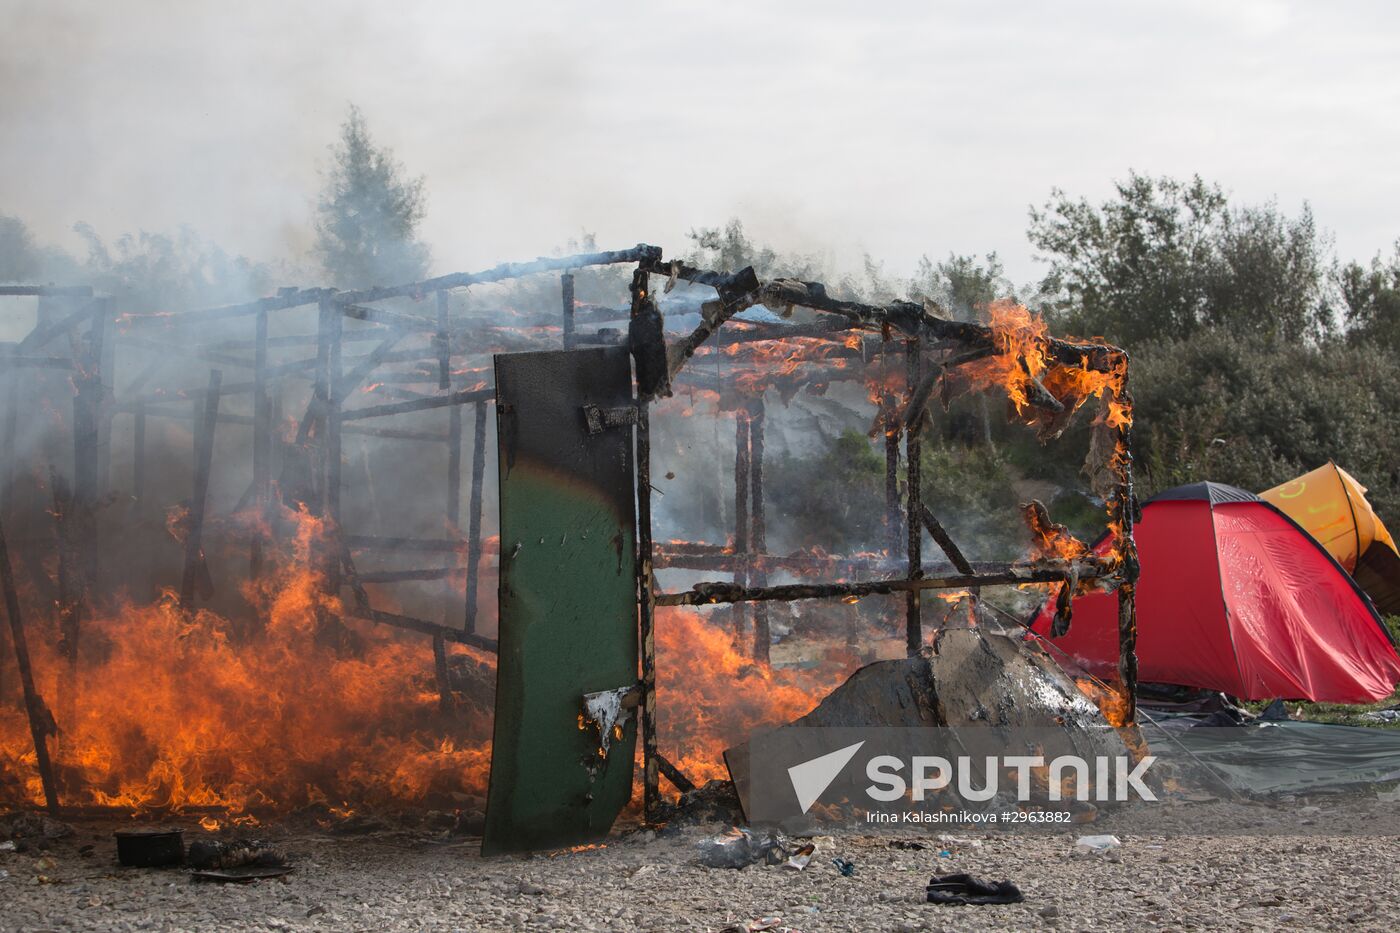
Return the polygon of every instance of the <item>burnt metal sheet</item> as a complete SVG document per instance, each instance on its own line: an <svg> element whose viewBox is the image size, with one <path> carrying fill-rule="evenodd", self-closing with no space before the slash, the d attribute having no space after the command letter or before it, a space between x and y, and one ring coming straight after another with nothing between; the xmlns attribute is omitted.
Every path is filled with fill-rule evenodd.
<svg viewBox="0 0 1400 933"><path fill-rule="evenodd" d="M584 408L615 409L633 405L629 355L624 347L496 355L501 551L499 602L499 653L493 747L483 854L550 848L590 842L605 836L631 793L636 727L631 715L603 751L597 732L581 719L583 695L636 684L638 657L632 428L624 424L590 434Z"/></svg>

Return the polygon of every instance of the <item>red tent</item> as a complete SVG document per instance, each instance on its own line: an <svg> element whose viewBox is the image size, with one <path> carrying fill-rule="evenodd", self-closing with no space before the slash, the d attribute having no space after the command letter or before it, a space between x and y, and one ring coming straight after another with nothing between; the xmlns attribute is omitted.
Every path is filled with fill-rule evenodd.
<svg viewBox="0 0 1400 933"><path fill-rule="evenodd" d="M1216 689L1243 699L1283 698L1346 703L1372 702L1388 697L1400 679L1400 655L1371 603L1325 549L1282 512L1250 492L1217 483L1196 483L1166 491L1146 503L1135 534L1143 571L1137 588L1139 677L1143 681ZM1117 595L1094 593L1075 600L1070 632L1052 642L1097 676L1113 675L1117 662ZM1043 607L1032 628L1048 637L1054 603ZM1104 539L1097 547L1106 552L1111 543Z"/></svg>

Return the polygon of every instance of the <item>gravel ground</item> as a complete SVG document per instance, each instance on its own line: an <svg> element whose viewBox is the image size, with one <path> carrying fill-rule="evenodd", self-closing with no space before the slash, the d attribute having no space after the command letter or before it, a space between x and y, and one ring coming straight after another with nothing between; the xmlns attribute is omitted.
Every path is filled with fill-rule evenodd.
<svg viewBox="0 0 1400 933"><path fill-rule="evenodd" d="M805 872L758 864L741 870L709 869L696 863L696 843L719 826L653 832L621 828L603 847L524 857L480 858L476 840L397 831L347 837L281 827L261 832L291 858L297 870L282 880L233 885L194 882L185 871L118 868L110 823L80 823L73 835L24 852L0 852L0 927L6 930L509 930L513 929L715 931L765 918L781 918L780 926L798 930L1201 930L1348 929L1393 931L1400 923L1400 893L1394 885L1400 837L1279 837L1123 836L1123 846L1104 855L1076 854L1074 832L1042 836L963 836L969 842L939 842L937 833L845 834L817 838L818 852ZM946 907L924 903L924 886L934 871L1013 880L1026 895L1019 905ZM855 875L844 878L830 862L834 854L855 862Z"/></svg>

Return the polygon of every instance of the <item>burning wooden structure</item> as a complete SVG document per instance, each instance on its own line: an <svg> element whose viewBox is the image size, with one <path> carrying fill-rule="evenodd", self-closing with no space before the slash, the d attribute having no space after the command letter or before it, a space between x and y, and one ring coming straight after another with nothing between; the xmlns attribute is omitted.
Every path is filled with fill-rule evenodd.
<svg viewBox="0 0 1400 933"><path fill-rule="evenodd" d="M1059 625L1069 625L1072 597L1093 588L1118 590L1123 716L1133 718L1136 559L1127 355L1111 345L1055 339L1023 307L995 305L986 324L952 321L917 303L866 304L834 297L820 283L758 279L752 269L719 273L664 259L661 248L641 244L630 249L543 259L394 286L351 291L284 289L274 297L227 307L169 313L114 315L111 300L79 288L0 287L0 296L32 296L40 301L36 328L0 355L7 392L3 519L16 511L17 474L37 464L20 462L27 399L46 385L23 386L24 373L54 371L72 382L71 457L47 447L38 461L71 462L71 483L57 466L49 475L56 548L51 576L40 541L10 547L42 590L51 588L62 631L61 653L76 669L85 620L118 597L104 564L115 532L98 518L115 497L140 503L154 494L147 429L158 418L190 423L193 440L188 503L172 513L172 530L183 544L177 611L192 613L211 595L208 500L217 432L229 425L247 431L252 480L232 512L253 583L269 573L269 553L279 538L315 529L307 552L316 569L318 637L340 638L338 616L421 633L431 641L439 704L448 712L454 704L448 645L494 653L499 642L481 629L478 606L486 558L505 547L484 535L486 441L497 393L484 358L491 354L546 349L621 348L633 359L633 401L622 406L578 408L583 430L630 432L635 496L634 588L640 668L620 704L639 710L645 813L657 812L663 776L684 791L691 783L658 749L656 609L729 603L734 636L744 635L756 664L768 665L770 602L903 595L905 642L911 656L924 647L924 591L1041 584L1058 589ZM1085 472L1107 507L1112 551L1092 553L1032 505L1026 513L1033 540L1030 558L983 565L969 562L920 493L920 434L931 400L993 387L1005 391L1016 415L1047 439L1058 437L1074 413L1092 399L1098 407ZM865 379L875 386L885 459L885 554L837 558L768 554L764 487L765 389L778 381ZM674 393L719 390L735 395L734 532L730 543L655 542L652 528L651 409ZM442 537L407 537L348 528L345 441L358 435L395 443L445 445L448 456ZM561 302L557 317L453 311L453 291L544 274L558 274ZM403 582L464 580L463 598L438 619L375 605L370 589ZM25 694L44 796L55 807L58 791L45 739L64 727L25 674ZM575 273L604 266L631 267L630 301L622 308L575 301ZM461 555L456 565L363 570L364 556L382 554ZM705 295L685 309L699 321L681 332L667 332L662 307L675 288ZM130 488L116 491L111 482L112 432L130 429ZM0 565L21 672L28 668L23 626L2 542ZM673 593L659 590L656 572L667 567L726 575ZM446 408L449 428L442 433L393 425L396 416ZM161 384L173 362L208 364L207 380L194 384ZM311 332L273 334L278 317L316 309ZM465 408L471 413L470 474L464 474ZM930 562L923 551L925 530L947 560ZM247 332L211 341L202 336L215 326ZM758 305L778 316L756 321L742 313ZM135 363L118 386L116 361ZM430 304L430 314L392 303ZM686 366L700 356L716 367ZM388 400L358 405L368 393ZM772 583L779 573L802 582ZM248 398L244 413L228 403Z"/></svg>

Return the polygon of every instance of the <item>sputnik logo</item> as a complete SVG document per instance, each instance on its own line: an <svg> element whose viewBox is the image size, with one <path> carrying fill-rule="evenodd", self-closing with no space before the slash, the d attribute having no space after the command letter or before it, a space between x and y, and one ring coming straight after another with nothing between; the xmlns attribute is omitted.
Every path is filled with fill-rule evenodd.
<svg viewBox="0 0 1400 933"><path fill-rule="evenodd" d="M862 741L790 767L788 773L803 814L810 809L865 743Z"/></svg>

